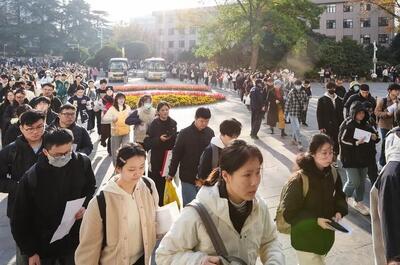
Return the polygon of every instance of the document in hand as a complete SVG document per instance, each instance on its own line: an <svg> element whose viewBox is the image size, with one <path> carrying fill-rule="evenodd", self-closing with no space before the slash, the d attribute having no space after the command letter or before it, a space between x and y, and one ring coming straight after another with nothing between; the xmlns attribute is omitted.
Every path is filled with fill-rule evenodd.
<svg viewBox="0 0 400 265"><path fill-rule="evenodd" d="M156 233L158 235L163 235L167 233L175 220L179 217L179 211L178 206L176 200L175 202L168 204L157 209L156 214L156 224L157 222Z"/></svg>
<svg viewBox="0 0 400 265"><path fill-rule="evenodd" d="M75 216L82 206L86 198L84 198L86 197L70 201L67 202L61 222L59 226L55 232L50 242L50 244L65 237L70 231L75 222Z"/></svg>
<svg viewBox="0 0 400 265"><path fill-rule="evenodd" d="M371 136L371 132L370 132L356 128L354 134L354 139L359 140L364 139L364 142L367 143L370 141Z"/></svg>

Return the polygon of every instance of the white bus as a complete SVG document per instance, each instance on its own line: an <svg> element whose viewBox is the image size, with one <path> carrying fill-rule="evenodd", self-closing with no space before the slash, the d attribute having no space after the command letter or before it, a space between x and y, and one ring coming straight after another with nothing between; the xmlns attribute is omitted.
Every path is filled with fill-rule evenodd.
<svg viewBox="0 0 400 265"><path fill-rule="evenodd" d="M149 58L144 61L144 67L143 65L144 71L144 79L147 80L156 80L165 81L167 77L167 73L165 60L162 58Z"/></svg>
<svg viewBox="0 0 400 265"><path fill-rule="evenodd" d="M128 82L128 59L126 58L111 58L109 62L108 73L108 78L110 82L116 82L118 81L126 83Z"/></svg>

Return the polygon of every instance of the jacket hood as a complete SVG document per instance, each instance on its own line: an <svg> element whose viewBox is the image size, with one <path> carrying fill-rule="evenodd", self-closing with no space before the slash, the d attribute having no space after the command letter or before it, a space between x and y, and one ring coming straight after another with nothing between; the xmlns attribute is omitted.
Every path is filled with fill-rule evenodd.
<svg viewBox="0 0 400 265"><path fill-rule="evenodd" d="M220 137L221 136L215 136L212 138L210 143L222 149L226 147L225 146L222 141Z"/></svg>
<svg viewBox="0 0 400 265"><path fill-rule="evenodd" d="M305 155L305 156L298 164L299 168L308 174L307 175L307 176L311 176L319 174L324 174L329 173L330 169L330 167L324 168L324 170L322 171L318 169L312 156L310 155Z"/></svg>
<svg viewBox="0 0 400 265"><path fill-rule="evenodd" d="M388 135L385 140L386 146L385 154L386 160L387 162L392 161L400 162L400 131L396 131L398 132L393 132Z"/></svg>
<svg viewBox="0 0 400 265"><path fill-rule="evenodd" d="M118 176L117 176L115 177L114 177L109 180L104 188L105 191L116 194L124 196L131 196L131 194L129 194L120 187L118 185L116 182L118 180Z"/></svg>
<svg viewBox="0 0 400 265"><path fill-rule="evenodd" d="M369 115L368 112L363 104L359 101L355 101L355 102L351 104L349 115L349 118L350 116L352 120L355 120L355 117L357 113L363 111L365 112L365 116L363 121L362 121L363 123L367 121L369 119Z"/></svg>

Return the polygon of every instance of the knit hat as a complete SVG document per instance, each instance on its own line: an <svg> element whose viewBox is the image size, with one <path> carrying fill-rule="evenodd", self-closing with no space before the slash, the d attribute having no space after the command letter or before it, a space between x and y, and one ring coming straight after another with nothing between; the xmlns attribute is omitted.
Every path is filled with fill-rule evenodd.
<svg viewBox="0 0 400 265"><path fill-rule="evenodd" d="M351 88L357 85L360 86L360 84L356 81L352 81L350 84L350 88Z"/></svg>

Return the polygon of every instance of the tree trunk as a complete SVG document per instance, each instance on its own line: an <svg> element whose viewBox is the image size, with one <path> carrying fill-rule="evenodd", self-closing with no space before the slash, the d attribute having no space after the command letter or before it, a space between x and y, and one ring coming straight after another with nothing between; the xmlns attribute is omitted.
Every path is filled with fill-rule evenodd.
<svg viewBox="0 0 400 265"><path fill-rule="evenodd" d="M258 42L257 41L253 41L252 46L251 53L251 57L250 66L253 71L256 70L258 62L259 50L260 47Z"/></svg>

